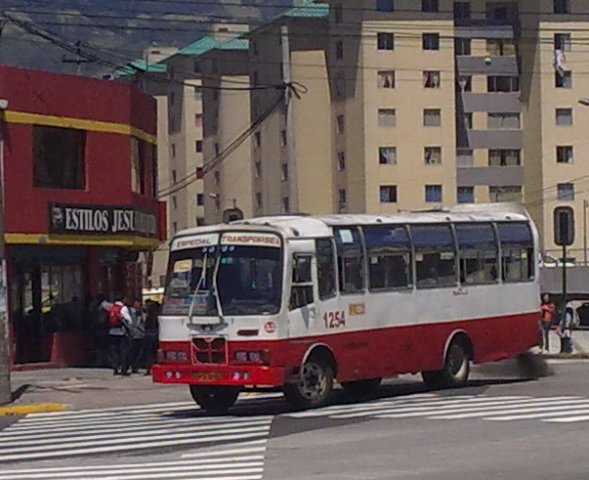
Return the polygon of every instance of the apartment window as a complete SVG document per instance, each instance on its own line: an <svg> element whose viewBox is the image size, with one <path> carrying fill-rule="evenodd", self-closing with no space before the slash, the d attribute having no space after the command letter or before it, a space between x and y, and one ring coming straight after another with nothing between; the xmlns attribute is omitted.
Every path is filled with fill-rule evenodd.
<svg viewBox="0 0 589 480"><path fill-rule="evenodd" d="M262 198L262 194L260 192L256 192L255 196L256 206L257 209L261 209L263 204Z"/></svg>
<svg viewBox="0 0 589 480"><path fill-rule="evenodd" d="M347 189L343 188L338 190L338 206L340 209L345 207L347 202L347 195L346 190Z"/></svg>
<svg viewBox="0 0 589 480"><path fill-rule="evenodd" d="M463 116L463 120L464 128L469 130L473 128L473 113L464 113Z"/></svg>
<svg viewBox="0 0 589 480"><path fill-rule="evenodd" d="M173 210L176 210L178 205L177 204L177 200L176 196L172 196L172 202Z"/></svg>
<svg viewBox="0 0 589 480"><path fill-rule="evenodd" d="M568 164L573 163L573 146L556 146L556 159L557 163L566 163Z"/></svg>
<svg viewBox="0 0 589 480"><path fill-rule="evenodd" d="M343 5L341 4L336 4L333 9L334 15L334 23L339 24L343 22Z"/></svg>
<svg viewBox="0 0 589 480"><path fill-rule="evenodd" d="M458 167L469 167L473 165L473 150L469 149L460 149L460 147L457 151L456 161Z"/></svg>
<svg viewBox="0 0 589 480"><path fill-rule="evenodd" d="M82 130L34 125L33 130L33 161L34 187L69 189L85 189L85 156L86 132Z"/></svg>
<svg viewBox="0 0 589 480"><path fill-rule="evenodd" d="M205 225L205 221L204 217L196 217L196 225L199 226L203 226Z"/></svg>
<svg viewBox="0 0 589 480"><path fill-rule="evenodd" d="M337 40L335 43L335 55L336 59L343 59L344 55L344 45L342 40Z"/></svg>
<svg viewBox="0 0 589 480"><path fill-rule="evenodd" d="M471 19L471 7L470 2L462 1L454 1L453 7L454 19L458 20L461 19Z"/></svg>
<svg viewBox="0 0 589 480"><path fill-rule="evenodd" d="M174 235L176 232L177 234L178 229L178 225L177 222L173 222L172 227Z"/></svg>
<svg viewBox="0 0 589 480"><path fill-rule="evenodd" d="M521 129L520 118L520 113L489 113L487 117L487 129Z"/></svg>
<svg viewBox="0 0 589 480"><path fill-rule="evenodd" d="M437 33L422 33L422 46L423 50L440 50L440 35Z"/></svg>
<svg viewBox="0 0 589 480"><path fill-rule="evenodd" d="M516 149L491 149L488 153L489 166L517 166L521 165L521 151Z"/></svg>
<svg viewBox="0 0 589 480"><path fill-rule="evenodd" d="M377 71L378 83L378 88L395 88L395 71L388 70L390 71Z"/></svg>
<svg viewBox="0 0 589 480"><path fill-rule="evenodd" d="M290 211L289 197L283 197L282 202L282 212L285 213L289 213Z"/></svg>
<svg viewBox="0 0 589 480"><path fill-rule="evenodd" d="M513 202L522 203L522 190L521 186L489 186L489 198L492 203L505 202Z"/></svg>
<svg viewBox="0 0 589 480"><path fill-rule="evenodd" d="M570 0L554 0L553 9L554 13L559 14L566 14L570 13Z"/></svg>
<svg viewBox="0 0 589 480"><path fill-rule="evenodd" d="M441 109L423 109L423 125L426 127L437 127L441 126Z"/></svg>
<svg viewBox="0 0 589 480"><path fill-rule="evenodd" d="M284 129L282 129L280 135L280 141L281 147L285 147L287 144L287 131Z"/></svg>
<svg viewBox="0 0 589 480"><path fill-rule="evenodd" d="M422 0L422 12L439 12L439 1L437 0Z"/></svg>
<svg viewBox="0 0 589 480"><path fill-rule="evenodd" d="M515 76L487 76L487 92L519 92L519 78Z"/></svg>
<svg viewBox="0 0 589 480"><path fill-rule="evenodd" d="M203 115L201 114L195 114L194 119L195 128L196 127L202 127L203 117Z"/></svg>
<svg viewBox="0 0 589 480"><path fill-rule="evenodd" d="M336 133L339 134L343 134L345 131L345 119L344 115L337 115L336 120Z"/></svg>
<svg viewBox="0 0 589 480"><path fill-rule="evenodd" d="M197 206L203 206L204 204L204 194L200 193L196 195L196 202Z"/></svg>
<svg viewBox="0 0 589 480"><path fill-rule="evenodd" d="M438 203L442 202L442 185L425 185L425 201L429 203L434 203L432 202Z"/></svg>
<svg viewBox="0 0 589 480"><path fill-rule="evenodd" d="M572 47L571 34L569 33L554 33L554 49L564 51L571 51Z"/></svg>
<svg viewBox="0 0 589 480"><path fill-rule="evenodd" d="M194 89L194 99L197 100L201 100L202 98L202 88L199 86L195 86Z"/></svg>
<svg viewBox="0 0 589 480"><path fill-rule="evenodd" d="M394 34L389 32L377 32L377 50L394 50Z"/></svg>
<svg viewBox="0 0 589 480"><path fill-rule="evenodd" d="M455 55L460 56L467 56L471 55L471 39L467 38L456 38L454 42L455 44Z"/></svg>
<svg viewBox="0 0 589 480"><path fill-rule="evenodd" d="M341 172L345 171L346 165L346 160L345 153L344 151L340 151L338 152L337 153L337 170Z"/></svg>
<svg viewBox="0 0 589 480"><path fill-rule="evenodd" d="M376 9L377 11L386 12L390 12L394 11L394 0L377 0L376 5Z"/></svg>
<svg viewBox="0 0 589 480"><path fill-rule="evenodd" d="M261 139L261 132L255 132L254 135L254 144L255 148L260 148L262 140Z"/></svg>
<svg viewBox="0 0 589 480"><path fill-rule="evenodd" d="M572 71L565 71L561 72L556 70L555 75L555 88L564 88L568 89L572 88Z"/></svg>
<svg viewBox="0 0 589 480"><path fill-rule="evenodd" d="M392 127L396 126L396 109L378 109L378 125L382 127Z"/></svg>
<svg viewBox="0 0 589 480"><path fill-rule="evenodd" d="M343 72L338 72L335 79L336 95L337 98L344 98L346 94L346 86L345 77Z"/></svg>
<svg viewBox="0 0 589 480"><path fill-rule="evenodd" d="M284 181L288 180L288 164L284 163L281 166L281 180Z"/></svg>
<svg viewBox="0 0 589 480"><path fill-rule="evenodd" d="M379 165L391 165L396 164L396 147L388 146L379 147Z"/></svg>
<svg viewBox="0 0 589 480"><path fill-rule="evenodd" d="M177 182L177 172L176 170L172 170L172 180L173 184L176 184Z"/></svg>
<svg viewBox="0 0 589 480"><path fill-rule="evenodd" d="M462 92L471 92L472 90L472 76L459 76L457 80L457 91Z"/></svg>
<svg viewBox="0 0 589 480"><path fill-rule="evenodd" d="M195 150L197 153L201 153L202 152L203 144L202 140L197 140L195 143Z"/></svg>
<svg viewBox="0 0 589 480"><path fill-rule="evenodd" d="M474 203L474 187L470 186L468 187L458 187L457 190L457 202L460 203Z"/></svg>
<svg viewBox="0 0 589 480"><path fill-rule="evenodd" d="M556 125L563 126L569 126L573 124L573 113L572 108L557 108L555 112L556 120Z"/></svg>
<svg viewBox="0 0 589 480"><path fill-rule="evenodd" d="M423 83L425 88L440 88L440 82L441 84L440 75L440 71L423 71Z"/></svg>
<svg viewBox="0 0 589 480"><path fill-rule="evenodd" d="M218 157L220 154L220 147L218 143L214 143L214 151L215 157Z"/></svg>
<svg viewBox="0 0 589 480"><path fill-rule="evenodd" d="M563 183L561 184L557 184L557 199L560 201L574 201L574 183Z"/></svg>
<svg viewBox="0 0 589 480"><path fill-rule="evenodd" d="M171 157L174 158L176 157L176 145L172 143L171 146Z"/></svg>
<svg viewBox="0 0 589 480"><path fill-rule="evenodd" d="M221 175L219 171L215 171L214 174L215 183L216 185L220 185L221 181Z"/></svg>
<svg viewBox="0 0 589 480"><path fill-rule="evenodd" d="M146 179L146 151L144 142L141 141L134 137L131 137L131 188L133 192L142 195L146 194L146 188L147 184Z"/></svg>
<svg viewBox="0 0 589 480"><path fill-rule="evenodd" d="M379 197L381 203L397 203L397 185L381 185L379 188Z"/></svg>
<svg viewBox="0 0 589 480"><path fill-rule="evenodd" d="M488 55L493 56L511 56L516 54L515 47L513 40L503 39L487 39L486 42L486 50Z"/></svg>
<svg viewBox="0 0 589 480"><path fill-rule="evenodd" d="M262 175L262 166L260 161L256 161L254 165L255 178L260 178Z"/></svg>
<svg viewBox="0 0 589 480"><path fill-rule="evenodd" d="M442 151L441 147L424 147L424 160L426 165L440 165L442 162Z"/></svg>

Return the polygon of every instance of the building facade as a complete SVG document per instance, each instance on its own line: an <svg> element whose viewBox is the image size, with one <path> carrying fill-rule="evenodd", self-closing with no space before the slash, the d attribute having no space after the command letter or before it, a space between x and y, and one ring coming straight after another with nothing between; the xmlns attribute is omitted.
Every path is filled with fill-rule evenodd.
<svg viewBox="0 0 589 480"><path fill-rule="evenodd" d="M4 173L4 222L6 243L11 353L13 364L49 362L60 365L85 365L97 361L101 328L94 314L97 298L124 295L140 298L144 272L142 264L147 253L156 248L165 235L165 210L157 199L156 110L155 101L132 86L119 83L0 66L0 97L8 102L2 114L2 146Z"/></svg>

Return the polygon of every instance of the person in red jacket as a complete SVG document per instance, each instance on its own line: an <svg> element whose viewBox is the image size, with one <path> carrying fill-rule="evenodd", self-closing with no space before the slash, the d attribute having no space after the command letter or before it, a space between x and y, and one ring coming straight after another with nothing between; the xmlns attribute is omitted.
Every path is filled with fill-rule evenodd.
<svg viewBox="0 0 589 480"><path fill-rule="evenodd" d="M551 302L548 294L544 294L542 298L541 307L541 328L543 336L543 340L541 348L547 352L549 351L549 334L552 321L555 309L555 304Z"/></svg>

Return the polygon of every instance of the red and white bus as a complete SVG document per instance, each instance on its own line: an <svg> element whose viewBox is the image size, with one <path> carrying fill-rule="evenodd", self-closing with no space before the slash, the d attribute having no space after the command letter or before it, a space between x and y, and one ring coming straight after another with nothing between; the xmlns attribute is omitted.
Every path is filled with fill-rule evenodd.
<svg viewBox="0 0 589 480"><path fill-rule="evenodd" d="M159 361L152 371L155 382L188 384L194 400L206 410L223 411L231 407L242 389L282 388L288 400L300 409L326 404L335 379L346 389L365 390L377 387L383 377L420 371L426 383L436 387L465 385L471 363L489 362L517 356L538 343L539 288L537 259L538 247L536 228L524 208L511 204L455 206L438 211L389 215L276 216L181 231L171 241L168 279L160 319Z"/></svg>

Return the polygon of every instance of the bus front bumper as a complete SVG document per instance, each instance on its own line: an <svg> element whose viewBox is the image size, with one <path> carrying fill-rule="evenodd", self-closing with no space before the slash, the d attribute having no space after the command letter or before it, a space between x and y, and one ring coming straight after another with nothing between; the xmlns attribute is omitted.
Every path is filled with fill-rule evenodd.
<svg viewBox="0 0 589 480"><path fill-rule="evenodd" d="M275 387L284 385L286 376L286 369L282 367L258 366L260 365L244 366L212 365L200 366L181 364L157 364L152 367L153 382L176 384L192 384L238 386Z"/></svg>

